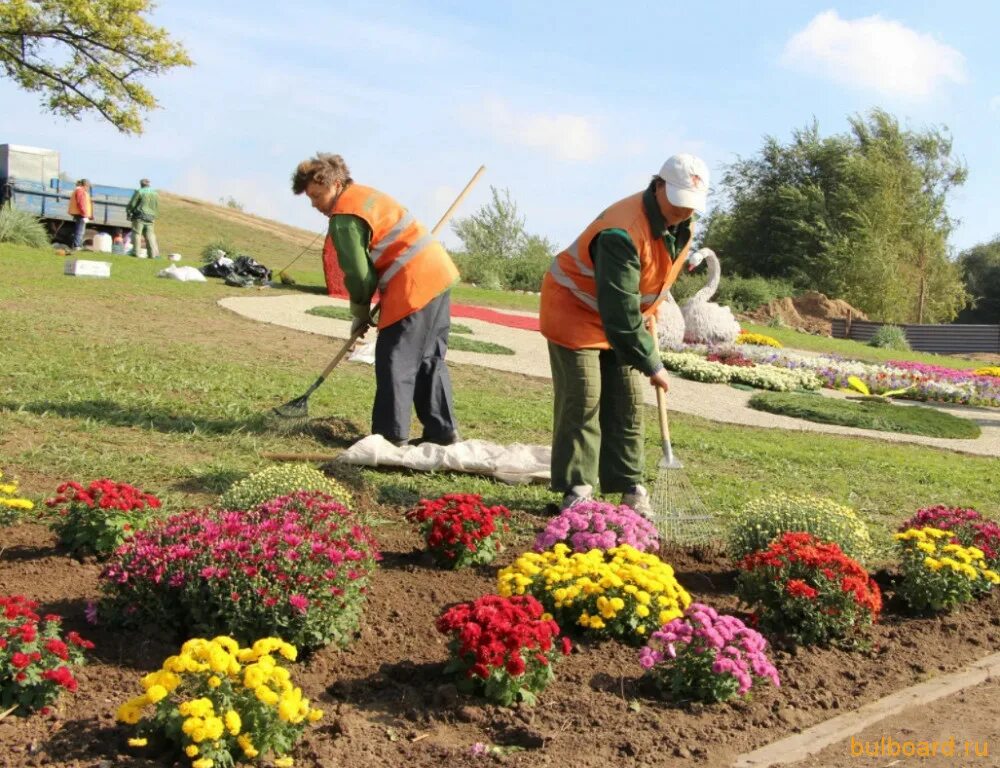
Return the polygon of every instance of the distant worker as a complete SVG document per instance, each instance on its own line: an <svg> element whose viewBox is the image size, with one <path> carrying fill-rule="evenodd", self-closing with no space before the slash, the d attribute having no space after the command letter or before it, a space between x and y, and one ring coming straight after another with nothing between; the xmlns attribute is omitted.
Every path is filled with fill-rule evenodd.
<svg viewBox="0 0 1000 768"><path fill-rule="evenodd" d="M68 212L73 218L75 222L72 246L73 250L81 250L85 233L86 225L93 217L93 207L90 192L90 185L88 179L79 179L69 201Z"/></svg>
<svg viewBox="0 0 1000 768"><path fill-rule="evenodd" d="M702 159L681 153L668 159L644 190L616 202L600 214L567 249L558 254L542 282L539 330L547 338L554 391L554 412L551 469L551 489L563 494L563 510L591 497L598 483L602 493L622 493L622 503L649 517L652 513L648 492L643 485L643 375L656 387L668 389L668 377L647 325L677 277L689 249L695 212L704 212L710 176Z"/></svg>
<svg viewBox="0 0 1000 768"><path fill-rule="evenodd" d="M149 258L159 258L159 252L154 227L154 222L158 215L158 193L151 188L149 178L140 180L140 188L135 191L126 208L126 213L132 224L132 250L131 255L138 256L142 243L144 237Z"/></svg>
<svg viewBox="0 0 1000 768"><path fill-rule="evenodd" d="M379 329L375 352L376 390L372 413L372 432L398 445L407 445L413 406L423 427L422 441L448 446L459 441L450 379L445 360L450 328L450 291L460 274L443 246L399 203L380 191L354 183L341 155L321 153L299 164L291 179L294 194L307 194L314 208L329 219L329 235L334 251L323 260L328 286L333 286L334 258L342 271L353 317L352 335L376 324ZM381 297L377 318L372 315L371 301L377 288Z"/></svg>

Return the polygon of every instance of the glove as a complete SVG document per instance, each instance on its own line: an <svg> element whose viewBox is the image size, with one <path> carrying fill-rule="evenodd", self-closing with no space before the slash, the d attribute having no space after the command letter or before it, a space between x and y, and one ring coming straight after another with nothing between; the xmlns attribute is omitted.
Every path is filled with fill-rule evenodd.
<svg viewBox="0 0 1000 768"><path fill-rule="evenodd" d="M371 324L367 322L364 318L356 317L352 320L350 335L355 336L363 337L367 331Z"/></svg>
<svg viewBox="0 0 1000 768"><path fill-rule="evenodd" d="M376 320L373 320L370 306L366 304L359 304L351 303L350 309L353 316L351 328L351 335L357 335L363 336L369 327L375 324Z"/></svg>

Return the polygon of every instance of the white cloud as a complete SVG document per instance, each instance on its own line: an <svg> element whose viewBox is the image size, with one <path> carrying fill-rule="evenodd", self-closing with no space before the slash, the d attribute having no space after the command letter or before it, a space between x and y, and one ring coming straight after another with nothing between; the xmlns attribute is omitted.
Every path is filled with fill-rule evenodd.
<svg viewBox="0 0 1000 768"><path fill-rule="evenodd" d="M603 153L605 146L599 127L593 119L580 115L553 113L517 113L504 100L488 97L476 108L465 110L469 121L487 130L497 139L505 143L519 145L544 151L559 159L567 161L586 162L595 160Z"/></svg>
<svg viewBox="0 0 1000 768"><path fill-rule="evenodd" d="M783 52L782 61L786 65L826 77L842 84L875 91L885 95L924 100L939 88L949 84L965 83L966 77L964 56L957 50L939 42L930 35L913 30L898 22L885 19L877 15L853 20L840 19L836 11L826 11L816 16L808 25L789 40Z"/></svg>

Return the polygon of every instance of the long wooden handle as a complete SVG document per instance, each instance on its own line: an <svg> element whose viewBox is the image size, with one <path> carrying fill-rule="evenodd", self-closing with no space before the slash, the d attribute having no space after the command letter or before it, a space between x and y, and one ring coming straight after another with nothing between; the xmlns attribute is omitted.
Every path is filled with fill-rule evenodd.
<svg viewBox="0 0 1000 768"><path fill-rule="evenodd" d="M320 375L319 380L321 382L326 379L342 360L351 350L360 337L367 331L367 326L363 326L360 330L351 335L344 345Z"/></svg>
<svg viewBox="0 0 1000 768"><path fill-rule="evenodd" d="M276 461L297 461L330 462L335 461L337 457L332 455L317 453L305 453L297 454L293 453L265 452L260 455L266 459Z"/></svg>
<svg viewBox="0 0 1000 768"><path fill-rule="evenodd" d="M659 426L662 440L669 445L670 439L669 425L666 400L666 394L661 387L655 385ZM655 314L649 324L649 331L652 336L655 350L659 350L657 325Z"/></svg>
<svg viewBox="0 0 1000 768"><path fill-rule="evenodd" d="M478 181L486 169L485 165L481 165L462 191L434 227L431 232L432 235L437 236L441 230L467 195L472 188Z"/></svg>

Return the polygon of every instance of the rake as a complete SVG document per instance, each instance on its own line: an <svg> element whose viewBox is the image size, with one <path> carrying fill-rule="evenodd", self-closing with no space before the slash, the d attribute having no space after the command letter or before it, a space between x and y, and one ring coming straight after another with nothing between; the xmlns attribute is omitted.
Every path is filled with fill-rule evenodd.
<svg viewBox="0 0 1000 768"><path fill-rule="evenodd" d="M282 405L272 408L272 412L280 417L290 419L303 419L308 417L308 401L310 397L323 383L330 374L347 354L362 335L368 330L364 326L352 335L312 385L300 396ZM431 235L436 237L465 197L485 171L485 165L480 167L431 231ZM378 312L377 304L372 314Z"/></svg>
<svg viewBox="0 0 1000 768"><path fill-rule="evenodd" d="M671 443L666 395L663 389L656 387L657 408L663 455L659 463L651 500L654 522L664 548L677 547L692 548L708 552L717 548L721 535L720 521L709 512L691 483L683 464L673 451ZM659 349L655 321L649 326L654 342L654 348Z"/></svg>

